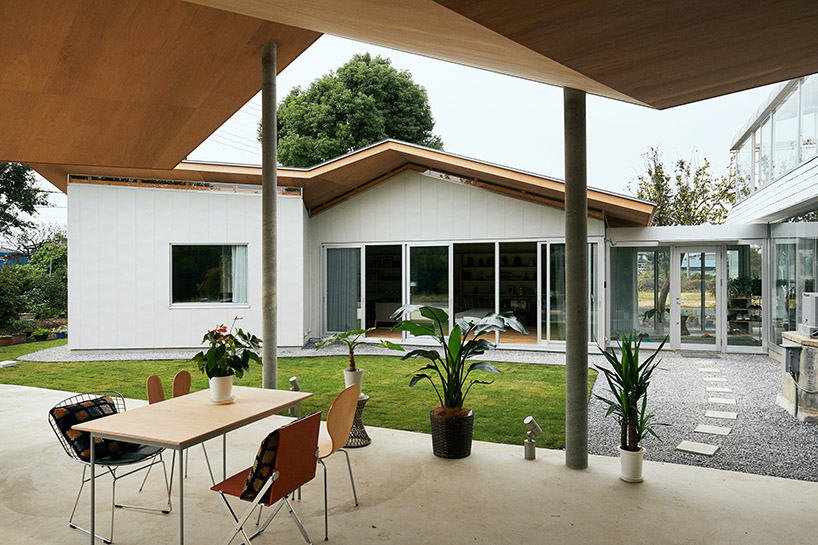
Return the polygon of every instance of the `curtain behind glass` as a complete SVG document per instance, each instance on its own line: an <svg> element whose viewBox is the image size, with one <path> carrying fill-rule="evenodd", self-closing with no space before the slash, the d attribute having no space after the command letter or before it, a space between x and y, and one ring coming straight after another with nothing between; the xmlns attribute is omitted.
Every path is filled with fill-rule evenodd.
<svg viewBox="0 0 818 545"><path fill-rule="evenodd" d="M550 340L565 340L566 336L566 319L565 292L566 288L565 283L565 244L550 244L550 285L551 293L549 294L551 323L550 328Z"/></svg>
<svg viewBox="0 0 818 545"><path fill-rule="evenodd" d="M359 315L361 298L360 293L360 248L327 248L327 332L338 332L361 328Z"/></svg>
<svg viewBox="0 0 818 545"><path fill-rule="evenodd" d="M232 301L235 303L247 303L247 246L243 245L232 246Z"/></svg>

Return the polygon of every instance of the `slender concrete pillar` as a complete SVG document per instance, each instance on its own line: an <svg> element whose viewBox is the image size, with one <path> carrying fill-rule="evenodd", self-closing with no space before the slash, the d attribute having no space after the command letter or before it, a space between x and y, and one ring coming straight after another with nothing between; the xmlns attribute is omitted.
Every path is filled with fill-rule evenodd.
<svg viewBox="0 0 818 545"><path fill-rule="evenodd" d="M276 75L277 47L275 43L268 43L262 46L262 297L263 341L262 356L263 360L262 383L263 388L275 389L277 385L277 221L277 132L276 109Z"/></svg>
<svg viewBox="0 0 818 545"><path fill-rule="evenodd" d="M588 274L586 121L586 92L565 87L564 92L565 189L566 280L566 466L573 469L585 469L588 465L588 320Z"/></svg>

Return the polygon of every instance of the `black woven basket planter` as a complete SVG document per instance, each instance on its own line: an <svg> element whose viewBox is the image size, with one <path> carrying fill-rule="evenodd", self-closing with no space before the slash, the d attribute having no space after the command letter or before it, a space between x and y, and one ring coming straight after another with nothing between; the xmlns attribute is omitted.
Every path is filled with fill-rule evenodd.
<svg viewBox="0 0 818 545"><path fill-rule="evenodd" d="M443 458L463 458L469 456L471 451L474 417L474 413L470 410L467 416L455 417L447 419L430 411L431 430L434 455Z"/></svg>

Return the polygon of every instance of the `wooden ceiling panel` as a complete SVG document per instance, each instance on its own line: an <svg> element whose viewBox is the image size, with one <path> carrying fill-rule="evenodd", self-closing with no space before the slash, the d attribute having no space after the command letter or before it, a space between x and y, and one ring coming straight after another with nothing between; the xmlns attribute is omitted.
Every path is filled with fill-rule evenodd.
<svg viewBox="0 0 818 545"><path fill-rule="evenodd" d="M499 11L496 0L435 0L440 4L532 50L634 99L658 108L665 108L818 72L818 51L814 39L818 22L818 3L813 0L782 0L775 2L684 0L633 0L629 2L582 0L567 2L560 0L507 0Z"/></svg>
<svg viewBox="0 0 818 545"><path fill-rule="evenodd" d="M22 2L5 2L0 5L0 48L5 62L0 63L0 117L4 125L0 135L0 159L32 163L76 164L171 169L253 96L261 87L261 46L268 42L277 42L279 72L319 37L318 33L176 0L81 0L57 3L40 0Z"/></svg>

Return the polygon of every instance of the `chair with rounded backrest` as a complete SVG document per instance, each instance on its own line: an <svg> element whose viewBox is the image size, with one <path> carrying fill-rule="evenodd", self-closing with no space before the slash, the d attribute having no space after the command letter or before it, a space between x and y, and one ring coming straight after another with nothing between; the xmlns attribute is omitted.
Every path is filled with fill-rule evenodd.
<svg viewBox="0 0 818 545"><path fill-rule="evenodd" d="M147 396L149 404L165 401L165 397L161 379L156 375L152 375L147 378L146 387ZM189 394L191 385L191 376L189 372L185 370L180 370L174 377L172 385L172 396L173 398ZM215 480L204 443L201 443L211 480L212 484L215 484ZM186 451L185 468L185 475L187 478L187 460L189 456L189 451ZM174 450L172 459L171 474L172 474L175 462L175 456L176 452ZM145 477L142 484L143 486L150 472Z"/></svg>
<svg viewBox="0 0 818 545"><path fill-rule="evenodd" d="M321 418L321 413L317 412L293 421L270 433L261 443L253 466L243 470L213 486L211 490L219 492L228 510L236 523L227 539L224 543L229 543L241 532L245 545L250 545L250 540L266 530L272 520L283 506L287 506L289 512L305 540L311 545L313 542L294 510L289 500L289 496L302 486L314 478L317 466L316 461L318 454L318 440ZM248 537L243 527L257 507L269 506L278 503L258 531ZM225 496L230 495L251 503L242 516L238 517Z"/></svg>
<svg viewBox="0 0 818 545"><path fill-rule="evenodd" d="M108 544L112 543L114 530L114 514L117 508L127 508L160 512L167 514L171 512L170 487L165 469L161 448L95 438L95 465L106 469L96 474L97 479L109 474L112 478L112 498L110 538L95 536ZM69 518L69 526L90 535L90 531L77 525L73 521L84 485L90 478L86 479L87 471L90 467L90 437L88 433L75 431L71 428L79 423L126 411L125 401L120 393L113 391L101 391L75 395L61 401L49 411L48 420L67 455L84 466L81 485ZM168 492L167 507L159 508L120 504L116 503L116 484L117 480L143 469L150 470L154 464L162 464L166 488ZM142 462L149 464L133 469L127 467ZM123 473L116 474L121 469Z"/></svg>
<svg viewBox="0 0 818 545"><path fill-rule="evenodd" d="M360 388L356 383L344 389L337 397L328 411L326 422L326 428L330 437L329 439L323 438L319 439L319 449L318 462L323 466L324 474L324 507L325 529L325 541L328 540L327 478L327 469L324 460L339 450L345 453L355 503L358 507L357 493L348 453L343 447L347 444L357 407L357 403L360 392Z"/></svg>

